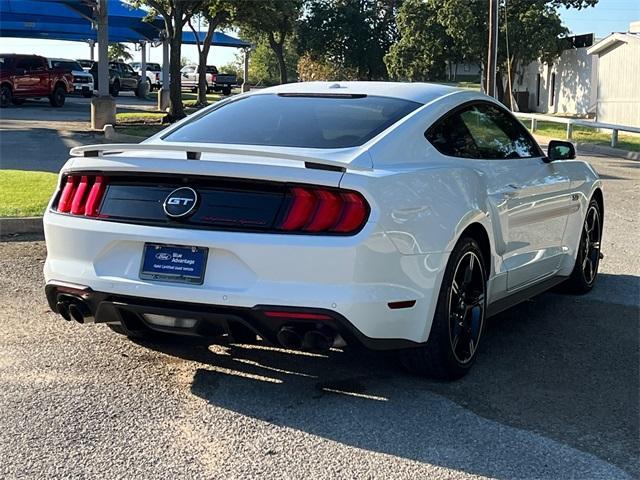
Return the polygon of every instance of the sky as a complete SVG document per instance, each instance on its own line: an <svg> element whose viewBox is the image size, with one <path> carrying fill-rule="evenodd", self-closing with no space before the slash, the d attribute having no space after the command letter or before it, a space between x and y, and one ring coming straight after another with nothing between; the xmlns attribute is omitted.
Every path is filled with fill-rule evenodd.
<svg viewBox="0 0 640 480"><path fill-rule="evenodd" d="M597 38L602 38L613 32L627 31L630 21L640 20L640 0L600 0L596 6L580 10L561 8L560 14L563 21L573 34L595 33ZM81 59L89 58L89 47L86 43L45 40L2 38L0 50L4 53L31 53L38 54L48 57L55 57ZM212 65L221 66L233 61L234 55L239 52L236 48L223 47L211 47L208 64ZM184 45L182 49L182 56L189 58L192 62L197 63L197 47ZM162 63L162 47L149 48L148 61ZM133 49L131 44L130 49L135 62L140 60L140 52Z"/></svg>

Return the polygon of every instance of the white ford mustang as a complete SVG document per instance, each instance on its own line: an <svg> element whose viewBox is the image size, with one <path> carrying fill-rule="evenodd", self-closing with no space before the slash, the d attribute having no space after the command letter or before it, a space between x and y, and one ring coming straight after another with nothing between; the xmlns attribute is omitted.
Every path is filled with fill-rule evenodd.
<svg viewBox="0 0 640 480"><path fill-rule="evenodd" d="M481 94L439 85L365 82L314 82L284 85L234 97L208 107L138 145L97 145L74 148L44 218L48 254L45 269L47 299L54 312L82 323L101 322L128 336L143 336L158 332L203 335L228 335L239 342L262 340L289 348L325 349L346 344L397 350L408 369L443 379L464 376L475 360L487 317L559 284L575 293L589 292L595 281L599 262L603 215L602 183L590 165L576 159L571 143L551 142L546 156L525 128L495 100Z"/></svg>

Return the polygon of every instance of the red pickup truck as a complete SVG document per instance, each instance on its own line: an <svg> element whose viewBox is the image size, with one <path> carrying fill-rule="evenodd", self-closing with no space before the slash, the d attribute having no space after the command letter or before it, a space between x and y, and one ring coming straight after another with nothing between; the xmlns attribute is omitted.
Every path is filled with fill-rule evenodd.
<svg viewBox="0 0 640 480"><path fill-rule="evenodd" d="M0 54L0 107L4 108L12 104L18 105L22 103L28 98L35 98L48 97L52 106L57 107L64 106L66 94L71 92L73 88L73 76L70 71L49 68L47 60L43 57L35 55L17 54Z"/></svg>

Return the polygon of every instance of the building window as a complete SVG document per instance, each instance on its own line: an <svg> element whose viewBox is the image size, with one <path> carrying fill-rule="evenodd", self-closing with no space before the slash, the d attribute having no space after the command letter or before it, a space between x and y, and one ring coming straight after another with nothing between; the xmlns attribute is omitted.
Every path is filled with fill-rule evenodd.
<svg viewBox="0 0 640 480"><path fill-rule="evenodd" d="M538 72L536 82L536 105L539 106L540 104L540 94L541 80L541 76Z"/></svg>
<svg viewBox="0 0 640 480"><path fill-rule="evenodd" d="M556 74L552 72L551 79L550 99L550 105L552 106L554 105L555 93L555 88Z"/></svg>

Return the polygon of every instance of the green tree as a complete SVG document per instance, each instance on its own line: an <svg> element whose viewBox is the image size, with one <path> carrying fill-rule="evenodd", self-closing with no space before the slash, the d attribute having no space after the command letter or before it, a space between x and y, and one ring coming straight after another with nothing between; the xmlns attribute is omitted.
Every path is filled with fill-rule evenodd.
<svg viewBox="0 0 640 480"><path fill-rule="evenodd" d="M206 0L132 0L134 6L138 7L143 5L149 8L149 18L154 18L159 14L164 20L166 33L170 48L169 56L170 84L170 101L169 116L173 121L186 116L182 102L181 79L180 71L181 65L182 32L189 19L201 9Z"/></svg>
<svg viewBox="0 0 640 480"><path fill-rule="evenodd" d="M498 90L504 90L502 78L510 72L511 77L506 78L507 86L513 84L513 79L518 69L537 59L550 62L559 55L565 45L561 37L568 35L568 31L563 25L557 10L561 6L579 9L595 5L599 0L501 0L499 12L499 39L498 56L499 74ZM467 60L481 65L485 64L488 42L488 2L484 0L429 0L438 10L438 20L443 26L450 37L458 39L459 49ZM511 95L506 95L506 103L510 105Z"/></svg>
<svg viewBox="0 0 640 480"><path fill-rule="evenodd" d="M109 60L115 61L119 60L124 61L131 61L133 58L129 52L129 48L126 44L122 43L110 43L108 46L108 56Z"/></svg>
<svg viewBox="0 0 640 480"><path fill-rule="evenodd" d="M257 85L265 85L269 86L282 83L282 80L278 58L273 50L270 46L266 37L243 28L239 31L239 36L245 40L249 41L253 46L250 56L248 81L252 84ZM282 48L288 81L297 80L297 75L296 68L298 61L298 55L295 41L295 37L290 35L286 40ZM241 65L243 64L243 54L236 54L236 62Z"/></svg>
<svg viewBox="0 0 640 480"><path fill-rule="evenodd" d="M406 0L399 9L397 17L397 26L399 34L399 40L392 45L384 60L390 76L395 79L415 81L430 81L444 79L446 64L460 59L461 55L452 37L448 35L445 29L438 21L438 10L434 4L420 0Z"/></svg>
<svg viewBox="0 0 640 480"><path fill-rule="evenodd" d="M267 1L235 0L236 12L236 18L235 23L240 26L245 38L258 40L255 45L264 40L275 56L279 73L280 83L288 83L287 42L295 33L303 2L302 0L271 0Z"/></svg>
<svg viewBox="0 0 640 480"><path fill-rule="evenodd" d="M206 66L211 44L215 30L227 24L230 20L235 10L233 2L228 0L210 0L203 3L197 15L206 22L207 28L203 42L200 41L198 33L193 25L192 18L187 21L196 38L199 59L198 82L198 95L197 104L203 106L207 104L207 99Z"/></svg>
<svg viewBox="0 0 640 480"><path fill-rule="evenodd" d="M309 4L299 28L299 53L310 53L312 61L322 64L333 63L338 72L347 72L356 71L358 78L368 80L386 78L388 74L382 59L397 37L395 17L399 0L318 0Z"/></svg>

